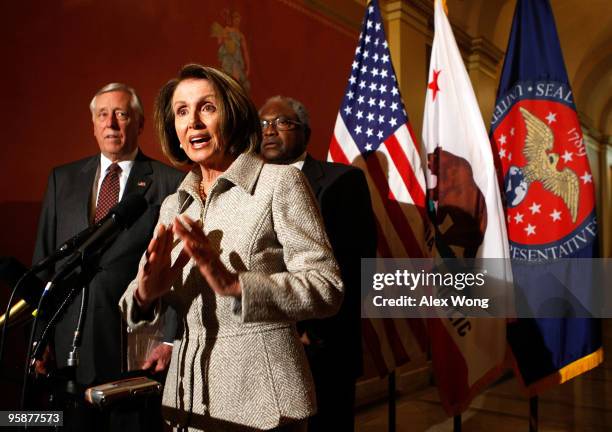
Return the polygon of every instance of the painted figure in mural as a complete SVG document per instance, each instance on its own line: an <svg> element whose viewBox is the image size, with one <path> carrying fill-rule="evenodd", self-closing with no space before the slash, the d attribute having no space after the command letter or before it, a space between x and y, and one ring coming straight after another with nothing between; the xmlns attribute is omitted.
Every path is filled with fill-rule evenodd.
<svg viewBox="0 0 612 432"><path fill-rule="evenodd" d="M232 432L252 430L301 431L306 430L306 418L314 414L316 406L313 384L306 358L294 322L333 315L338 311L343 297L343 288L339 271L308 183L299 170L289 166L266 164L256 152L261 142L261 128L256 109L242 86L226 73L211 67L188 65L161 89L156 104L156 127L165 155L176 164L190 166L191 170L176 192L161 205L158 229L141 262L138 274L121 299L120 306L131 328L154 323L166 305L174 306L181 324L164 390L162 408L164 416L174 427L195 430Z"/></svg>
<svg viewBox="0 0 612 432"><path fill-rule="evenodd" d="M223 9L222 14L224 25L214 22L211 27L211 35L217 39L219 45L218 56L222 69L227 73L234 77L245 89L248 93L250 90L250 83L248 79L250 68L250 61L248 49L245 36L240 30L241 15L237 11L231 12L227 9Z"/></svg>
<svg viewBox="0 0 612 432"><path fill-rule="evenodd" d="M309 421L308 430L312 432L323 431L348 432L354 430L355 380L362 372L360 304L360 281L361 257L376 257L376 226L366 179L362 170L350 166L316 160L309 155L306 150L310 135L309 115L303 104L292 98L276 96L267 100L259 112L262 125L263 138L259 153L270 163L292 165L301 170L306 177L315 195L334 254L339 266L345 289L345 298L338 314L329 318L299 322L297 327L309 361L315 383L318 411Z"/></svg>

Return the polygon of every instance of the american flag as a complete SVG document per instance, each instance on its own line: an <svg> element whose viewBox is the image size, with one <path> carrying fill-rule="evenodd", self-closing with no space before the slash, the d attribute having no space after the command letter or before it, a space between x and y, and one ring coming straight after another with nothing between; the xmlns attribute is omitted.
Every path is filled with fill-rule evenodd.
<svg viewBox="0 0 612 432"><path fill-rule="evenodd" d="M413 258L428 256L425 241L426 216L425 205L425 180L419 150L401 98L379 9L376 0L372 0L368 4L343 101L338 114L327 160L357 166L363 170L367 178L378 228L378 249L380 257ZM405 327L406 322L391 326L372 320L364 320L364 341L373 356L380 374L384 374L383 366L390 370L408 361L416 346L423 349L425 338L422 323L412 320L408 322L410 327L419 329L414 335L419 343L415 344L408 332L397 330Z"/></svg>

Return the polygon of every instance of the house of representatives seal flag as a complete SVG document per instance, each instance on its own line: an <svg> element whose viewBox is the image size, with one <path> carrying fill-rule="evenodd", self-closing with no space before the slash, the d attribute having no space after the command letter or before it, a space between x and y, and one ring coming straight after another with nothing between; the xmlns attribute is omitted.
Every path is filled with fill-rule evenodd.
<svg viewBox="0 0 612 432"><path fill-rule="evenodd" d="M328 161L355 165L363 170L367 179L378 229L378 256L388 258L421 258L428 255L428 249L425 243L426 218L425 203L425 180L417 144L403 104L392 62L380 11L376 0L372 0L368 3L343 100L338 113L328 153ZM364 344L378 372L382 376L417 356L424 358L426 339L425 328L421 320L388 320L373 319L362 320Z"/></svg>
<svg viewBox="0 0 612 432"><path fill-rule="evenodd" d="M549 262L565 258L593 258L597 251L594 186L572 92L565 67L549 0L518 0L516 7L491 125L491 137L499 157L507 206L507 219L511 258L525 262ZM578 318L545 318L512 322L508 327L508 338L515 360L515 369L530 395L536 395L552 385L564 382L598 365L603 359L600 324L597 320ZM526 293L548 288L515 274L515 283Z"/></svg>
<svg viewBox="0 0 612 432"><path fill-rule="evenodd" d="M427 157L427 193L430 210L435 227L435 241L437 254L444 258L489 258L508 259L509 253L504 211L490 143L473 89L441 0L435 2L435 29L424 113L423 140ZM502 319L464 317L451 310L448 315L429 321L433 369L442 404L449 415L456 415L465 410L474 396L499 376L506 365L506 320ZM503 281L511 282L511 268L502 266L496 276Z"/></svg>

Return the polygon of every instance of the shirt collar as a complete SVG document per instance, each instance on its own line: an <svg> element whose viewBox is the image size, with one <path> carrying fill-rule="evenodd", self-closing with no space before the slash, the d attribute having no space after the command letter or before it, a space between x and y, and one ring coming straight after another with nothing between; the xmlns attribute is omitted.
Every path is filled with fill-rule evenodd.
<svg viewBox="0 0 612 432"><path fill-rule="evenodd" d="M307 154L307 152L305 151L295 160L289 165L291 165L299 169L300 170L302 170Z"/></svg>
<svg viewBox="0 0 612 432"><path fill-rule="evenodd" d="M247 193L252 194L264 162L259 155L251 153L244 153L239 155L236 159L225 172L221 174L212 187L211 191L216 190L218 184L225 182L241 187ZM178 189L179 195L179 201L181 204L187 199L187 195L199 198L199 187L202 177L200 167L196 164L182 182Z"/></svg>
<svg viewBox="0 0 612 432"><path fill-rule="evenodd" d="M117 163L122 170L122 174L124 172L129 172L133 164L139 149L136 147L131 154L130 154L122 160ZM109 167L113 162L103 154L101 152L100 157L100 168L101 166L100 173L102 179L104 177Z"/></svg>

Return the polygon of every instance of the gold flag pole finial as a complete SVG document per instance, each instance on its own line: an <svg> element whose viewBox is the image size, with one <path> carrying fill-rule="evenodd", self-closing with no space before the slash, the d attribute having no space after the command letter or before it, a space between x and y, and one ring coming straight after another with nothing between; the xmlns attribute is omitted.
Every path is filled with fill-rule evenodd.
<svg viewBox="0 0 612 432"><path fill-rule="evenodd" d="M445 0L439 0L442 2L442 6L444 10L446 15L448 16L448 10L447 1Z"/></svg>

